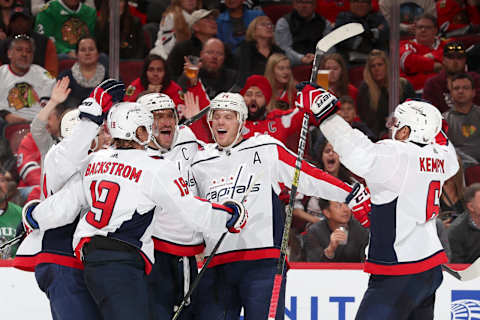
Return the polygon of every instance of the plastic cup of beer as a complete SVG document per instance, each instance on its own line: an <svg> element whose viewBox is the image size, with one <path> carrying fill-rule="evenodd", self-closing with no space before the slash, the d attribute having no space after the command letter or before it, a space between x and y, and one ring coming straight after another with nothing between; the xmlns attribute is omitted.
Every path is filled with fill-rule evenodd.
<svg viewBox="0 0 480 320"><path fill-rule="evenodd" d="M326 90L328 90L329 86L328 84L329 82L329 74L330 70L319 70L317 74L317 79L316 83L320 86Z"/></svg>
<svg viewBox="0 0 480 320"><path fill-rule="evenodd" d="M199 67L200 58L196 56L188 56L188 60L190 61L190 65L189 66L185 68L185 75L190 79L195 79L198 77Z"/></svg>

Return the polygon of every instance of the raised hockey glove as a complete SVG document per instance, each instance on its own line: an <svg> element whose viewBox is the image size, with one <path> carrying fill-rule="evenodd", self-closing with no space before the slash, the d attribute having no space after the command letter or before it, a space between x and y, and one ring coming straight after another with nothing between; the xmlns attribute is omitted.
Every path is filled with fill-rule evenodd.
<svg viewBox="0 0 480 320"><path fill-rule="evenodd" d="M238 202L234 200L228 200L221 204L233 210L231 211L232 217L227 221L226 226L230 233L239 233L243 229L246 224L248 217L248 213L242 203Z"/></svg>
<svg viewBox="0 0 480 320"><path fill-rule="evenodd" d="M97 103L101 106L102 112L106 114L113 104L122 101L124 97L125 93L125 85L120 81L113 79L107 79L98 85L91 93L89 97L94 98Z"/></svg>
<svg viewBox="0 0 480 320"><path fill-rule="evenodd" d="M39 228L37 221L33 218L32 213L35 208L40 202L40 200L36 199L37 200L32 200L25 204L22 210L22 221L24 229L27 234L29 234L34 230Z"/></svg>
<svg viewBox="0 0 480 320"><path fill-rule="evenodd" d="M363 227L368 228L370 225L369 217L368 215L371 210L371 205L370 194L367 188L365 188L361 183L355 183L351 191L347 197L345 201L351 210L354 216L360 223Z"/></svg>
<svg viewBox="0 0 480 320"><path fill-rule="evenodd" d="M297 94L295 103L296 107L303 109L306 112L308 112L314 115L320 123L322 122L330 116L338 111L338 101L336 97L332 94L314 83L309 83L301 82L297 87Z"/></svg>

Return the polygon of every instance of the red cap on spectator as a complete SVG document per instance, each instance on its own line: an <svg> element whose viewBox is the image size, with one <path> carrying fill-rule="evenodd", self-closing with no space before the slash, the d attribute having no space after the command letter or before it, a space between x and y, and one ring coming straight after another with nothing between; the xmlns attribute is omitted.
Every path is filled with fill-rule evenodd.
<svg viewBox="0 0 480 320"><path fill-rule="evenodd" d="M265 97L266 101L266 104L268 104L271 98L272 94L272 89L270 84L267 78L263 76L259 75L253 75L249 77L248 77L244 86L240 93L243 96L248 89L253 86L255 86L259 88L262 92Z"/></svg>

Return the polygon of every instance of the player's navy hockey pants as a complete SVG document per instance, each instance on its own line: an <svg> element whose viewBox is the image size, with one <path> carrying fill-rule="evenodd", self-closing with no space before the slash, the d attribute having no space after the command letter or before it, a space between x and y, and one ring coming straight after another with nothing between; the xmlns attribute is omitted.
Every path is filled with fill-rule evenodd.
<svg viewBox="0 0 480 320"><path fill-rule="evenodd" d="M184 282L185 280L184 276L185 274L183 257L176 256L158 251L155 251L155 261L151 273L147 276L150 292L150 296L151 310L154 320L171 320L173 316L174 306L179 306L185 294ZM195 257L188 257L189 263L187 267L189 268L190 284L193 282L197 275L198 271L197 265ZM195 290L191 299L191 303L182 310L179 319L183 320L192 319L192 313L193 309L192 305L195 301Z"/></svg>
<svg viewBox="0 0 480 320"><path fill-rule="evenodd" d="M84 274L85 282L102 315L103 320L120 320L143 319L149 319L148 287L146 277L145 268L145 263L139 252L132 252L97 249L84 253Z"/></svg>
<svg viewBox="0 0 480 320"><path fill-rule="evenodd" d="M242 306L244 309L244 320L263 320L267 319L272 291L274 278L276 271L277 259L264 259L262 260L234 262L216 266L207 270L199 283L195 306L195 319L204 320L238 320ZM285 297L285 277L284 279L278 303L277 320L284 319Z"/></svg>
<svg viewBox="0 0 480 320"><path fill-rule="evenodd" d="M48 295L53 320L67 320L102 319L100 313L85 284L83 276L83 270L68 267L49 263L44 263L35 267L35 276L40 289Z"/></svg>
<svg viewBox="0 0 480 320"><path fill-rule="evenodd" d="M376 320L380 319L399 320L426 320L433 319L434 313L435 292L440 285L443 279L441 267L438 266L434 268L421 273L408 275L395 276L375 275L371 275L369 281L368 288L361 303L356 316L355 320Z"/></svg>

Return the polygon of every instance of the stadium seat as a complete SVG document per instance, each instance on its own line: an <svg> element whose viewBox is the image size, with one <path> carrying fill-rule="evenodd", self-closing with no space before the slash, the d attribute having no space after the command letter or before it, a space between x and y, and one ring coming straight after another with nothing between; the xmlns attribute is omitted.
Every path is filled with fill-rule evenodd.
<svg viewBox="0 0 480 320"><path fill-rule="evenodd" d="M17 151L21 141L22 141L23 137L29 133L30 131L30 123L28 122L24 122L20 123L8 124L4 129L3 136L9 143L10 148L12 153L15 154Z"/></svg>
<svg viewBox="0 0 480 320"><path fill-rule="evenodd" d="M120 63L119 71L121 80L125 83L127 87L130 83L141 75L144 61L142 60L133 59L131 60L121 60Z"/></svg>
<svg viewBox="0 0 480 320"><path fill-rule="evenodd" d="M303 81L309 81L310 79L312 69L312 65L305 65L301 64L303 65L298 65L293 67L292 70L293 77L298 81L300 82Z"/></svg>
<svg viewBox="0 0 480 320"><path fill-rule="evenodd" d="M351 67L349 70L349 80L351 84L358 88L363 80L363 75L364 65L359 66Z"/></svg>
<svg viewBox="0 0 480 320"><path fill-rule="evenodd" d="M453 40L462 42L464 46L464 47L468 49L471 46L476 44L480 42L480 34L466 34L468 35L456 36L446 40L449 41L453 41Z"/></svg>
<svg viewBox="0 0 480 320"><path fill-rule="evenodd" d="M474 183L479 182L480 182L480 165L476 165L476 166L469 167L465 169L464 176L465 174L465 180L466 186L468 186Z"/></svg>
<svg viewBox="0 0 480 320"><path fill-rule="evenodd" d="M76 61L76 59L62 59L60 60L59 61L59 71L58 69L59 74L63 71L71 68Z"/></svg>
<svg viewBox="0 0 480 320"><path fill-rule="evenodd" d="M272 21L275 24L278 19L284 15L292 11L292 4L287 2L285 3L280 3L276 2L278 3L274 3L266 4L262 5L262 9L264 12Z"/></svg>

